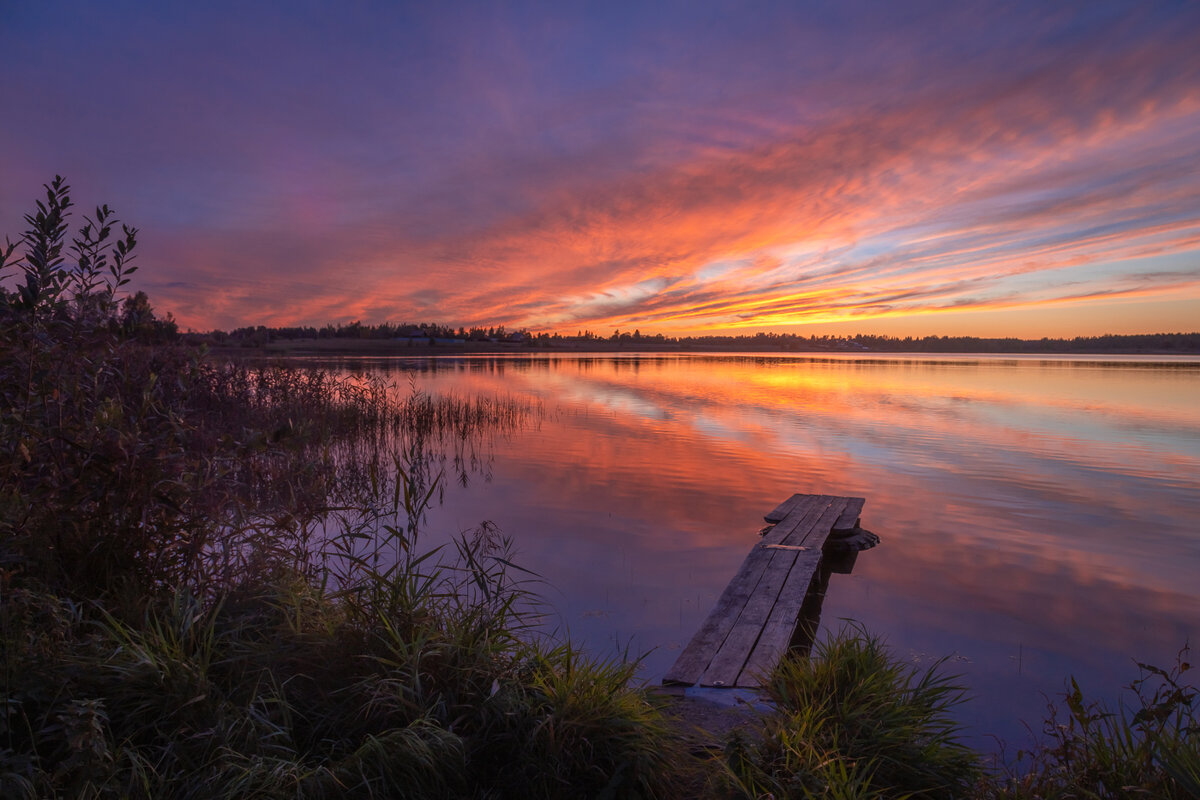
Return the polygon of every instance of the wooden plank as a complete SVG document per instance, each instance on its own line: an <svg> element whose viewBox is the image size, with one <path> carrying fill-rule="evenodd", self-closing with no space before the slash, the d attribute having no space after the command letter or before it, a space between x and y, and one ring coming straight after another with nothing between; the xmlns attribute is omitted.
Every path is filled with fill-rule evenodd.
<svg viewBox="0 0 1200 800"><path fill-rule="evenodd" d="M821 560L821 549L835 522L847 509L853 498L835 498L816 521L808 527L804 541L809 550L799 552L776 601L761 624L760 634L747 656L744 666L735 680L737 686L761 686L761 680L769 674L790 644L804 599Z"/></svg>
<svg viewBox="0 0 1200 800"><path fill-rule="evenodd" d="M763 628L759 639L734 684L739 687L756 688L763 686L773 670L788 649L798 623L800 610L821 561L820 550L810 550L799 554L790 572L780 597Z"/></svg>
<svg viewBox="0 0 1200 800"><path fill-rule="evenodd" d="M694 685L708 667L725 640L745 605L756 589L764 568L773 555L772 551L755 546L744 560L740 568L723 592L699 630L685 648L663 680L666 685ZM791 513L794 518L774 529L761 539L763 543L777 542L793 530L806 511L816 506L821 500L820 496L794 495L795 507Z"/></svg>
<svg viewBox="0 0 1200 800"><path fill-rule="evenodd" d="M818 504L818 514L805 519L804 524L795 526L789 533L780 540L781 544L792 546L803 546L807 548L820 550L831 531L833 523L844 513L849 498L839 497L828 497L826 502Z"/></svg>
<svg viewBox="0 0 1200 800"><path fill-rule="evenodd" d="M733 686L760 633L796 559L797 550L774 550L772 559L764 566L759 582L734 621L732 627L698 681L703 686ZM803 537L807 531L836 499L828 496L815 496L804 513L793 510L787 519L776 527L788 537L797 536ZM760 549L769 548L771 543L760 543Z"/></svg>
<svg viewBox="0 0 1200 800"><path fill-rule="evenodd" d="M793 494L764 518L773 525L750 552L700 628L663 679L664 684L759 687L790 645L803 603L821 561L821 549L831 532L854 529L866 500L862 499L816 495Z"/></svg>
<svg viewBox="0 0 1200 800"><path fill-rule="evenodd" d="M833 526L832 530L835 532L848 532L857 527L865 502L864 498L851 497L853 498L848 498L849 502L846 509Z"/></svg>
<svg viewBox="0 0 1200 800"><path fill-rule="evenodd" d="M782 521L800 501L813 497L812 495L798 494L794 494L785 500L763 518L768 522L776 523Z"/></svg>
<svg viewBox="0 0 1200 800"><path fill-rule="evenodd" d="M796 495L797 500L790 508L786 515L779 521L761 539L761 544L780 544L810 517L807 516L818 506L822 506L832 500L832 496L816 495Z"/></svg>
<svg viewBox="0 0 1200 800"><path fill-rule="evenodd" d="M755 546L747 556L736 574L727 586L699 630L683 651L663 680L664 684L692 685L697 682L731 629L739 613L756 587L764 566L774 553Z"/></svg>
<svg viewBox="0 0 1200 800"><path fill-rule="evenodd" d="M795 551L773 551L768 565L763 569L758 583L738 614L732 618L729 632L714 653L708 665L696 681L700 686L715 687L733 687L774 602L797 555Z"/></svg>
<svg viewBox="0 0 1200 800"><path fill-rule="evenodd" d="M755 589L748 598L732 627L709 664L700 677L698 683L703 686L734 686L738 676L754 648L787 580L788 576L800 553L793 550L770 550L772 556L765 566ZM845 499L827 497L811 505L803 515L793 512L785 522L797 518L789 536L805 537L813 525L830 524L841 514L845 507ZM791 544L785 539L784 544Z"/></svg>

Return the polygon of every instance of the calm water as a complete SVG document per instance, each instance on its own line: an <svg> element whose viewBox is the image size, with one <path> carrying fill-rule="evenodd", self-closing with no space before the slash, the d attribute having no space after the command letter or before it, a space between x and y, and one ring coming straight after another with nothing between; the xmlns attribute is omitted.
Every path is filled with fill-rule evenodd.
<svg viewBox="0 0 1200 800"><path fill-rule="evenodd" d="M341 362L350 368L415 373L416 385L429 392L507 394L539 398L547 412L539 424L490 444L485 465L462 486L448 479L444 503L429 515L429 531L460 531L489 519L517 541L521 564L542 574L558 626L598 653L649 651L642 677L656 683L691 637L752 545L763 514L794 492L864 496L863 525L884 539L878 548L861 554L851 575L834 575L824 606L824 631L852 618L883 637L900 656L922 664L947 655L974 695L961 714L980 747L995 748L991 733L1017 747L1029 743L1022 719L1039 728L1046 697L1058 694L1071 673L1084 689L1109 699L1136 674L1135 659L1166 666L1200 626L1200 360L877 356L812 357L655 355L482 357Z"/></svg>

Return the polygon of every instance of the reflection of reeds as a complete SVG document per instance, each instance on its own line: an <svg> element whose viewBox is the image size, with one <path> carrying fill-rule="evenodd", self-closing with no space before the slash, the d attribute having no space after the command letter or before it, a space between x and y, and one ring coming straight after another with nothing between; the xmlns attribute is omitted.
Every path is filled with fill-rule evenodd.
<svg viewBox="0 0 1200 800"><path fill-rule="evenodd" d="M232 416L251 434L241 446L220 458L222 510L213 516L222 530L206 536L204 576L199 583L220 585L250 568L261 569L264 561L283 562L291 570L318 556L327 539L341 531L381 525L381 518L404 525L407 534L414 537L434 494L440 499L447 467L464 486L475 471L490 477L490 452L496 437L508 435L541 420L541 405L522 398L424 393L411 383L403 387L374 374L341 376L325 371L284 366L258 367L229 363L207 365L199 372L198 389L191 398L212 431L220 430Z"/></svg>

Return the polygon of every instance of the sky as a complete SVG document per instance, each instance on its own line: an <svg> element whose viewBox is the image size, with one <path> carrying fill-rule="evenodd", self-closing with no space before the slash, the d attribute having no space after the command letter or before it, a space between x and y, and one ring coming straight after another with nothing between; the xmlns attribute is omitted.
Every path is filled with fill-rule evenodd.
<svg viewBox="0 0 1200 800"><path fill-rule="evenodd" d="M0 233L16 239L42 185L61 173L72 186L77 211L104 203L140 230L137 287L187 329L421 321L563 332L724 333L1064 336L1200 330L1200 2L625 2L468 3L446 2L0 2Z"/></svg>

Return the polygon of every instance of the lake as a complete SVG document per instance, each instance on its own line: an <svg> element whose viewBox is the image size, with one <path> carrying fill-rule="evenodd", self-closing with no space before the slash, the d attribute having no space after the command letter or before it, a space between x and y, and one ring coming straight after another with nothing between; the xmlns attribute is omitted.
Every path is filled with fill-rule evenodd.
<svg viewBox="0 0 1200 800"><path fill-rule="evenodd" d="M443 501L428 514L427 536L467 530L488 519L516 541L521 565L540 574L555 626L597 654L646 653L641 677L656 684L698 627L754 542L764 514L794 492L865 496L862 525L883 538L879 547L860 554L851 575L834 575L823 606L822 631L853 620L885 639L896 654L921 666L946 656L946 669L961 675L973 698L958 713L976 746L996 751L995 735L1016 748L1030 743L1024 721L1039 730L1045 706L1074 674L1085 692L1110 701L1137 673L1135 659L1165 667L1200 630L1200 358L838 355L569 354L340 360L339 369L388 372L405 391L410 383L429 393L508 395L536 400L545 413L522 429L480 444L464 482L446 475Z"/></svg>

